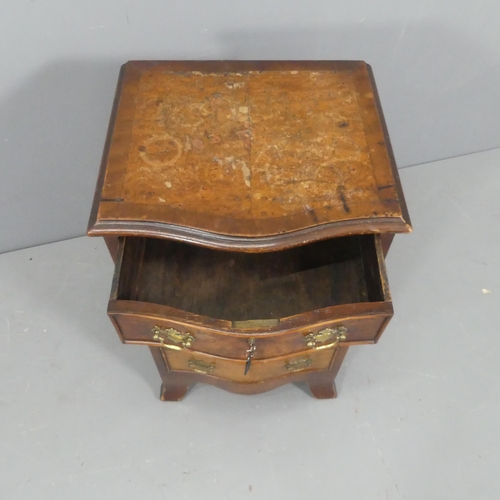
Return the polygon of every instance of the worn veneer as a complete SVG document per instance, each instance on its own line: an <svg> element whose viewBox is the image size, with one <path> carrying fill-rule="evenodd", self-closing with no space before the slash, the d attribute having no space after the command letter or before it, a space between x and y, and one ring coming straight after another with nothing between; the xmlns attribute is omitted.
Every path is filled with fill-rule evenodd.
<svg viewBox="0 0 500 500"><path fill-rule="evenodd" d="M292 381L306 381L315 397L335 397L334 378L350 345L377 342L393 313L384 259L395 233L412 231L371 69L359 61L129 61L121 71L87 234L104 237L116 266L108 313L123 342L149 346L163 381L161 399L178 401L193 383L204 382L244 394L258 393Z"/></svg>
<svg viewBox="0 0 500 500"><path fill-rule="evenodd" d="M171 238L214 247L257 251L275 250L304 241L361 232L409 232L410 224L369 66L361 62L139 62L129 62L123 68L89 228L90 235L128 234Z"/></svg>

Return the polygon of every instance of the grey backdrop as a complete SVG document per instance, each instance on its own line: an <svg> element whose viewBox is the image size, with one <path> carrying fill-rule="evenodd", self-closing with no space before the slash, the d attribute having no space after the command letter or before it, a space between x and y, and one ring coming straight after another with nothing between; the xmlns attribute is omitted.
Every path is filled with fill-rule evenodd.
<svg viewBox="0 0 500 500"><path fill-rule="evenodd" d="M447 0L278 1L112 0L2 0L0 8L0 47L3 70L0 77L0 252L81 235L85 231L119 66L128 59L363 59L373 66L399 166L403 167L500 146L500 3L496 0L471 1Z"/></svg>

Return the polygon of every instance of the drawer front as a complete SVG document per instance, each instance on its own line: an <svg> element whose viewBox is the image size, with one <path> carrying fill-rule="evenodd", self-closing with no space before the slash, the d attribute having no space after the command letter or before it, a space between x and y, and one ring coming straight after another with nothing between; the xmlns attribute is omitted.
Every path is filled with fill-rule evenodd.
<svg viewBox="0 0 500 500"><path fill-rule="evenodd" d="M245 360L247 355L250 339L254 339L255 350L254 359L265 359L302 352L307 349L316 349L321 350L333 344L352 345L359 343L371 343L377 340L390 317L389 313L326 321L311 328L306 326L273 333L245 331L245 333L234 331L222 332L197 325L189 326L180 324L174 320L155 318L134 314L109 313L123 341L129 343L144 343L152 346L163 347L167 350L178 351L182 349L224 357Z"/></svg>
<svg viewBox="0 0 500 500"><path fill-rule="evenodd" d="M250 368L245 376L245 360L233 359L210 355L198 352L190 352L186 350L176 352L172 351L162 350L163 356L169 371L201 373L223 379L244 383L252 383L283 376L292 373L306 371L327 370L330 366L337 349L332 348L319 351L311 350L290 356L285 356L264 360L252 360Z"/></svg>

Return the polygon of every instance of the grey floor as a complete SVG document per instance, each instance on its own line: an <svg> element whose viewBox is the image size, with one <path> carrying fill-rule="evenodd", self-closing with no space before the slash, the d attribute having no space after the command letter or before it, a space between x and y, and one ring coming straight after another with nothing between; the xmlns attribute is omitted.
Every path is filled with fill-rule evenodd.
<svg viewBox="0 0 500 500"><path fill-rule="evenodd" d="M500 286L500 149L401 170L401 174L415 233L396 237L387 263L396 314L378 345L352 348L338 377L339 399L320 401L313 399L300 387L292 384L261 395L240 397L209 386L197 385L182 403L163 403L158 400L159 378L147 348L121 345L105 313L113 267L103 243L99 239L80 238L0 255L0 498L5 499L237 499L454 499L500 499L500 367L499 360Z"/></svg>

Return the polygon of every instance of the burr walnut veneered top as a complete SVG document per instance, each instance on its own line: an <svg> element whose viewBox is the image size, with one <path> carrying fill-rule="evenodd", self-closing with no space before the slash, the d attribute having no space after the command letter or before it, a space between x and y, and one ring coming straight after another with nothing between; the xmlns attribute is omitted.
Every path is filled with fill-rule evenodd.
<svg viewBox="0 0 500 500"><path fill-rule="evenodd" d="M240 62L133 61L123 65L89 228L89 235L143 235L170 238L216 247L254 251L280 249L321 238L371 232L409 232L411 228L369 66L362 62Z"/></svg>

